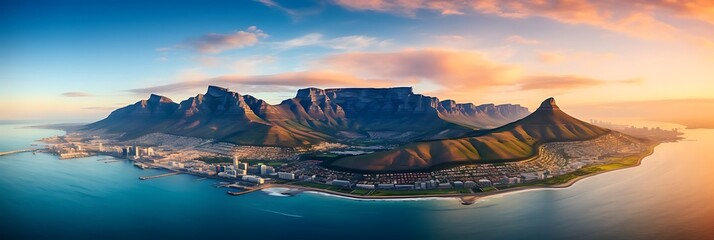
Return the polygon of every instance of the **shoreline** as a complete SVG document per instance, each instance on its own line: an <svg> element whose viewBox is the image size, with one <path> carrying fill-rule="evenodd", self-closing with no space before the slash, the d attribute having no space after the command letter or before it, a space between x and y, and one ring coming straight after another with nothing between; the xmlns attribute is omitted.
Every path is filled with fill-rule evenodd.
<svg viewBox="0 0 714 240"><path fill-rule="evenodd" d="M340 192L319 188L286 184L266 184L260 187L260 190L274 188L284 188L295 189L301 192L312 192L326 195L332 197L341 197L359 201L370 200L407 200L436 199L442 198L447 199L459 199L463 205L468 205L473 204L480 199L505 194L528 191L539 190L552 190L565 189L584 179L598 175L610 172L637 167L641 165L643 160L654 153L654 148L660 144L656 143L651 146L648 151L639 157L636 164L629 166L592 173L576 177L564 183L553 185L546 185L540 184L529 186L523 186L494 191L465 194L464 193L444 194L410 195L378 196L373 196L357 195L349 193Z"/></svg>

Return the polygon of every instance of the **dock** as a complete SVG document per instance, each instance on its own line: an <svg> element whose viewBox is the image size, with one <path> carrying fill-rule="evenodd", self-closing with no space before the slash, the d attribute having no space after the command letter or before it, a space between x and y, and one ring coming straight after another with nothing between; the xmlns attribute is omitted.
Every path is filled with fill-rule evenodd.
<svg viewBox="0 0 714 240"><path fill-rule="evenodd" d="M141 180L147 180L157 178L169 176L180 174L180 172L171 172L169 173L162 174L151 176L144 176L138 178Z"/></svg>

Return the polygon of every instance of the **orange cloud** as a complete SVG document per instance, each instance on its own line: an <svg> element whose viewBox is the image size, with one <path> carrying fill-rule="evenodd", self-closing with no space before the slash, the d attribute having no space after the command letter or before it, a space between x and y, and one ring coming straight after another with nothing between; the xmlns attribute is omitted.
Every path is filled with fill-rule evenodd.
<svg viewBox="0 0 714 240"><path fill-rule="evenodd" d="M708 0L638 0L637 3L644 6L657 8L672 12L680 16L695 19L714 24L714 1Z"/></svg>
<svg viewBox="0 0 714 240"><path fill-rule="evenodd" d="M535 76L529 76L524 78L520 86L521 90L566 90L590 87L602 85L610 83L617 84L634 84L642 82L642 80L638 78L622 80L609 81L574 75L537 75Z"/></svg>
<svg viewBox="0 0 714 240"><path fill-rule="evenodd" d="M482 53L473 51L460 51L444 49L408 49L403 51L371 53L365 52L358 52L339 54L327 57L320 62L324 67L360 76L393 79L415 79L435 82L446 88L453 89L472 89L476 86L506 85L514 82L521 76L521 69L515 66L494 62L487 59Z"/></svg>
<svg viewBox="0 0 714 240"><path fill-rule="evenodd" d="M452 1L442 0L371 0L367 1L359 0L333 0L335 4L354 10L365 10L385 12L392 12L407 15L414 15L417 10L430 10L445 13L454 12L465 13L469 12L494 15L511 18L542 17L569 24L585 24L641 38L656 39L665 39L675 37L679 30L666 22L659 14L664 13L673 13L677 16L710 23L714 23L714 1L706 0L647 0L623 1L605 0L601 1L579 0L533 0L529 1L511 0L456 0Z"/></svg>
<svg viewBox="0 0 714 240"><path fill-rule="evenodd" d="M425 85L438 87L427 92L464 100L473 100L474 95L479 95L491 88L510 88L514 86L520 90L535 90L560 91L591 87L612 83L638 83L641 79L617 80L603 80L573 75L527 75L521 67L492 61L479 52L444 49L408 49L403 51L391 52L357 52L332 55L322 60L317 67L327 68L365 78L405 80L416 80Z"/></svg>
<svg viewBox="0 0 714 240"><path fill-rule="evenodd" d="M559 52L558 52L539 51L537 54L537 59L541 62L550 64L554 64L562 62L566 58L565 55Z"/></svg>
<svg viewBox="0 0 714 240"><path fill-rule="evenodd" d="M558 89L556 90L579 88L592 86L604 84L604 81L583 77L568 75L562 76L534 76L530 77L521 85L521 89L525 90L540 89Z"/></svg>

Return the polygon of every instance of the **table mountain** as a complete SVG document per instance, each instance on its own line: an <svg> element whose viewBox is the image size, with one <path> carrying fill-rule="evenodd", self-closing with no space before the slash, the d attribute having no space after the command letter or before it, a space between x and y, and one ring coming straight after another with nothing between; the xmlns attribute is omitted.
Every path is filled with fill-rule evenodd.
<svg viewBox="0 0 714 240"><path fill-rule="evenodd" d="M421 140L452 138L468 134L476 130L496 127L523 117L529 113L526 108L511 104L499 105L487 104L478 106L470 103L458 104L450 100L441 101L437 98L413 93L412 87L382 88L352 88L324 89L312 88L300 89L295 97L273 105L249 95L242 95L221 87L209 86L207 92L177 103L167 98L153 94L147 99L116 110L103 120L87 125L87 129L105 129L110 132L124 133L124 138L133 138L156 132L213 139L239 144L267 146L304 146L326 141L331 142L373 140L399 143Z"/></svg>

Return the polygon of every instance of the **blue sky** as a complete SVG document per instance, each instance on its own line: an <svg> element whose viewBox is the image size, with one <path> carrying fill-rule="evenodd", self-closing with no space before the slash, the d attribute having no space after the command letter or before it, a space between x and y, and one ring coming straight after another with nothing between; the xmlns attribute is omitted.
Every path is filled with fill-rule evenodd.
<svg viewBox="0 0 714 240"><path fill-rule="evenodd" d="M411 85L418 92L463 102L486 103L519 103L531 107L546 97L555 96L575 109L609 102L648 101L671 99L708 99L714 87L711 80L712 49L713 19L694 11L662 3L650 6L630 5L619 6L583 0L573 1L567 4L532 5L522 9L504 5L480 6L478 1L410 1L406 4L389 0L365 2L345 0L323 1L3 1L0 16L0 90L3 112L0 119L62 119L95 120L107 115L110 110L146 98L151 92L168 96L177 101L204 92L207 84L217 84L276 103L293 95L300 87L379 87Z"/></svg>

